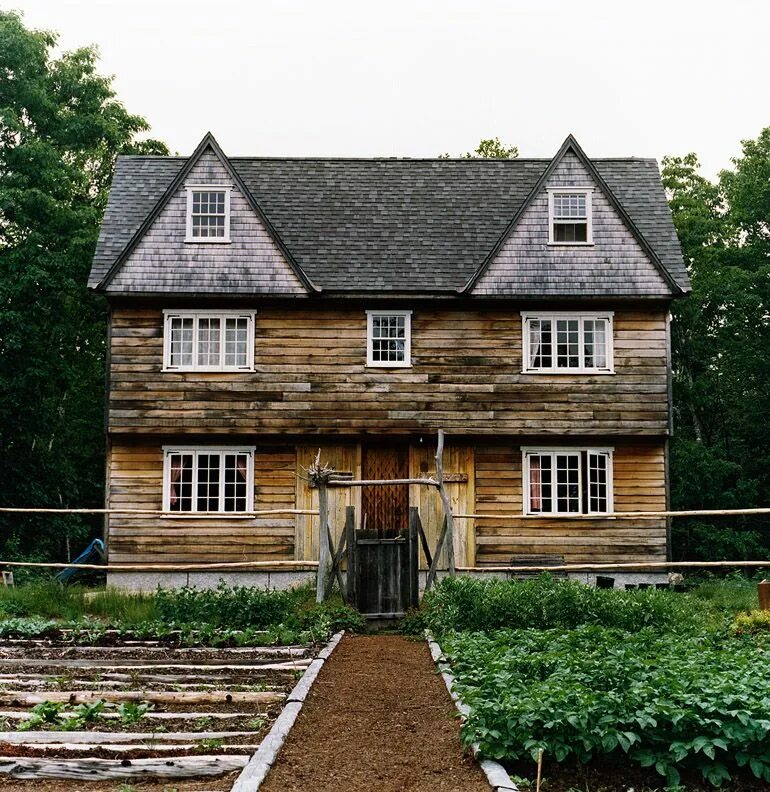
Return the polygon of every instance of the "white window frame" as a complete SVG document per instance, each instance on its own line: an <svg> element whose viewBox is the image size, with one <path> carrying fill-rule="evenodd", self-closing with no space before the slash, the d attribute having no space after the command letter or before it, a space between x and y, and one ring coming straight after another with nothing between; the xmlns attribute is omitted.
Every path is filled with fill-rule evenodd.
<svg viewBox="0 0 770 792"><path fill-rule="evenodd" d="M614 359L614 311L595 312L573 311L522 311L522 360L521 371L525 374L555 374L559 375L584 374L598 375L603 374L615 374ZM548 368L534 368L529 366L530 356L530 342L529 321L534 320L550 320L554 323L558 319L579 319L579 350L580 366L571 368L561 367L554 365ZM589 367L585 366L584 324L586 320L592 321L601 320L607 320L606 367ZM552 362L556 364L555 324L552 325Z"/></svg>
<svg viewBox="0 0 770 792"><path fill-rule="evenodd" d="M541 517L545 518L593 515L599 516L614 513L614 470L613 465L614 447L562 447L545 446L541 447L521 447L522 458L523 514L528 517ZM556 455L562 455L566 454L581 457L585 452L590 469L590 454L602 455L607 458L607 511L594 510L590 509L590 480L588 484L586 498L588 502L584 504L582 458L579 464L578 469L579 476L578 480L580 504L580 510L576 512L564 512L556 511L548 512L532 512L530 501L531 492L530 487L530 472L529 459L530 455L551 455L553 459L552 468L554 475L556 470L555 459ZM555 492L556 480L553 481L552 504L556 504L557 500Z"/></svg>
<svg viewBox="0 0 770 792"><path fill-rule="evenodd" d="M185 243L202 244L227 244L231 242L230 234L231 214L230 209L231 187L226 185L194 184L185 185L187 193L186 210L186 230ZM224 230L224 237L201 237L193 236L192 212L193 208L193 192L219 192L224 193L225 199Z"/></svg>
<svg viewBox="0 0 770 792"><path fill-rule="evenodd" d="M254 372L254 359L255 311L240 311L236 309L230 309L211 311L192 309L163 309L163 371L170 372L222 372L226 371L243 372ZM228 318L247 318L247 366L237 366L225 365L224 320ZM215 366L204 366L198 365L198 321L202 318L218 318L222 321L220 336L220 364ZM171 320L176 317L193 318L193 348L192 353L193 363L189 366L171 366Z"/></svg>
<svg viewBox="0 0 770 792"><path fill-rule="evenodd" d="M380 368L412 368L411 353L411 310L367 310L366 353L366 366ZM377 316L391 316L404 318L405 341L404 346L404 361L374 361L373 356L373 318Z"/></svg>
<svg viewBox="0 0 770 792"><path fill-rule="evenodd" d="M575 187L547 187L548 199L548 245L571 247L575 246L582 247L593 245L592 200L593 187L587 186L579 186ZM554 208L554 194L584 194L586 202L586 241L558 241L554 239L554 223L566 224L574 223L575 219L564 218L560 219L555 217Z"/></svg>
<svg viewBox="0 0 770 792"><path fill-rule="evenodd" d="M247 516L254 510L254 464L255 446L205 446L163 445L162 449L163 453L163 471L162 494L163 511L165 517L202 519L207 518L214 518L218 519ZM170 475L171 471L170 460L172 454L194 454L192 491L192 505L197 506L197 478L198 474L197 457L199 453L204 454L247 454L246 501L246 511L231 511L199 512L194 509L190 511L171 511L170 498L171 486ZM224 499L224 482L220 482L220 504ZM224 470L224 466L220 460L220 470Z"/></svg>

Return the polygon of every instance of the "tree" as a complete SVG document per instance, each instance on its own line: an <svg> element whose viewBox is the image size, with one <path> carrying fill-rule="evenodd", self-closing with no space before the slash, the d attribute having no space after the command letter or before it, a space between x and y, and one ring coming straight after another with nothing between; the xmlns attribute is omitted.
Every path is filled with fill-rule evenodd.
<svg viewBox="0 0 770 792"><path fill-rule="evenodd" d="M740 508L766 504L770 499L770 475L766 462L770 454L770 427L766 417L770 408L770 229L770 129L764 130L757 140L742 141L742 155L733 160L734 169L723 171L715 184L701 176L696 155L665 159L662 173L679 238L692 278L693 293L674 305L673 344L675 434L670 451L673 508ZM737 558L760 553L767 557L770 547L767 520L675 522L674 550L676 557Z"/></svg>
<svg viewBox="0 0 770 792"><path fill-rule="evenodd" d="M479 158L508 159L516 158L520 155L517 146L503 144L498 137L491 139L482 139L476 149L472 152L468 152L461 157L466 159ZM450 158L450 154L447 153L440 155L440 158Z"/></svg>
<svg viewBox="0 0 770 792"><path fill-rule="evenodd" d="M100 505L103 493L105 304L87 291L86 283L116 155L122 152L168 153L164 145L151 139L139 143L135 137L149 128L144 118L130 114L115 97L111 79L96 73L97 52L87 47L53 58L56 34L26 28L17 13L0 11L0 307L0 484L0 504L48 507ZM20 555L62 558L70 538L81 541L96 525L71 518L5 516L0 521L0 549L3 556Z"/></svg>

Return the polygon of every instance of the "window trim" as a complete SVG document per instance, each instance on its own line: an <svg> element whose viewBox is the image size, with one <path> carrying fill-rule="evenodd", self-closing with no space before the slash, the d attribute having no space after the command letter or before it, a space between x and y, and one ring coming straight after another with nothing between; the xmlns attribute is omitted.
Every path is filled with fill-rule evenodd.
<svg viewBox="0 0 770 792"><path fill-rule="evenodd" d="M186 228L185 243L196 244L229 244L231 240L230 235L231 213L230 207L232 186L219 184L190 184L185 186L187 195L186 202ZM223 192L225 197L224 236L220 237L199 237L193 236L192 214L194 192Z"/></svg>
<svg viewBox="0 0 770 792"><path fill-rule="evenodd" d="M162 371L167 372L241 372L246 373L255 371L254 350L255 322L256 311L240 311L236 309L226 309L211 311L195 309L163 309L163 360ZM247 319L247 366L229 366L224 364L225 349L223 337L220 342L220 359L222 363L217 366L197 366L198 324L198 318L219 318L223 320L231 317L242 317ZM189 366L171 366L171 320L175 317L190 317L194 318L193 333L193 364Z"/></svg>
<svg viewBox="0 0 770 792"><path fill-rule="evenodd" d="M521 446L522 462L522 512L525 517L534 518L576 517L594 516L610 519L605 516L614 513L614 447L590 446ZM582 459L579 465L579 482L580 512L532 512L530 502L530 468L528 459L529 455L534 454L570 454L581 457L585 452L588 461L591 454L607 455L607 511L591 511L590 506L590 491L587 496L588 503L584 503L583 488L583 478ZM556 469L554 463L552 470ZM557 498L553 497L554 503Z"/></svg>
<svg viewBox="0 0 770 792"><path fill-rule="evenodd" d="M580 374L603 375L615 375L614 344L614 311L521 311L522 325L522 351L521 374L571 375ZM553 366L549 368L529 368L530 352L530 336L528 323L533 320L579 319L580 325L579 335L580 347L579 353L581 365L575 368L569 368ZM584 366L585 352L583 326L584 320L594 321L600 319L607 320L607 346L606 350L607 366L603 368ZM553 362L557 359L554 351Z"/></svg>
<svg viewBox="0 0 770 792"><path fill-rule="evenodd" d="M162 507L164 517L195 519L221 519L250 517L254 509L254 461L256 446L217 446L195 445L162 445L163 458ZM187 511L171 511L170 504L170 456L177 453L193 453L196 461L198 453L211 454L247 454L246 503L247 508L243 511L235 511L199 512L195 510ZM197 464L193 465L193 492L197 486ZM193 496L193 503L195 503L197 496ZM220 493L220 499L224 496Z"/></svg>
<svg viewBox="0 0 770 792"><path fill-rule="evenodd" d="M591 186L582 186L560 187L547 187L548 199L548 245L559 247L586 247L594 245L593 234L592 209L592 194L595 189ZM568 224L573 221L566 219L557 219L554 215L554 197L555 193L564 194L586 194L586 241L558 241L554 239L554 223Z"/></svg>
<svg viewBox="0 0 770 792"><path fill-rule="evenodd" d="M366 366L372 368L412 368L411 351L411 310L378 310L366 310L367 321L366 338ZM373 320L374 316L396 316L405 318L405 330L404 361L374 361L373 356Z"/></svg>

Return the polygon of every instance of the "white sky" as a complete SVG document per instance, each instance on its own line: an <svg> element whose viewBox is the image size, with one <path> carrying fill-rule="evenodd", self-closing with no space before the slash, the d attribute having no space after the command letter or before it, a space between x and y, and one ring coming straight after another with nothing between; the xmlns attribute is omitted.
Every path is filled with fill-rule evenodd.
<svg viewBox="0 0 770 792"><path fill-rule="evenodd" d="M694 150L700 155L706 175L712 176L740 151L740 139L756 137L770 122L770 4L767 0L474 0L115 0L7 0L2 5L23 11L26 25L59 31L63 49L96 43L102 55L100 71L115 74L118 95L131 111L145 116L152 125L152 135L165 141L173 151L188 154L209 128L229 155L435 156L441 152L463 153L488 136L518 145L522 156L551 156L570 130L590 156L683 154Z"/></svg>

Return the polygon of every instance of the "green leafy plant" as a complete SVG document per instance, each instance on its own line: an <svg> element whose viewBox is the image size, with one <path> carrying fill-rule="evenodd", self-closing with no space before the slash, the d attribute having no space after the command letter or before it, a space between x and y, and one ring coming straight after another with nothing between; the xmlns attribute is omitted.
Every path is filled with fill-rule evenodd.
<svg viewBox="0 0 770 792"><path fill-rule="evenodd" d="M105 700L98 700L91 704L84 703L78 706L69 717L62 722L61 728L66 731L74 731L83 729L87 725L96 722L101 718L106 705Z"/></svg>
<svg viewBox="0 0 770 792"><path fill-rule="evenodd" d="M210 751L214 751L219 750L223 747L223 741L220 739L203 739L198 742L197 747L202 750Z"/></svg>
<svg viewBox="0 0 770 792"><path fill-rule="evenodd" d="M739 614L735 619L731 626L731 632L736 635L753 634L751 635L770 634L770 611L760 610Z"/></svg>
<svg viewBox="0 0 770 792"><path fill-rule="evenodd" d="M62 721L61 713L65 705L61 702L56 702L44 701L32 708L29 718L20 722L17 728L20 731L36 730L41 726L57 726L61 725Z"/></svg>
<svg viewBox="0 0 770 792"><path fill-rule="evenodd" d="M456 677L457 691L472 710L462 730L466 743L479 742L484 756L511 761L535 758L540 747L559 762L574 759L584 763L599 755L620 755L643 767L653 767L671 786L680 782L680 769L697 769L707 781L719 786L738 768L747 768L758 779L770 782L770 746L766 740L770 724L770 702L766 681L770 674L770 646L713 633L674 633L645 628L636 632L586 625L570 630L504 630L482 633L447 633L441 641Z"/></svg>
<svg viewBox="0 0 770 792"><path fill-rule="evenodd" d="M153 709L152 703L128 701L120 704L118 708L118 713L122 725L129 726L136 724L144 718L147 713Z"/></svg>

